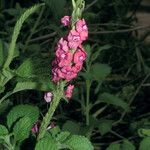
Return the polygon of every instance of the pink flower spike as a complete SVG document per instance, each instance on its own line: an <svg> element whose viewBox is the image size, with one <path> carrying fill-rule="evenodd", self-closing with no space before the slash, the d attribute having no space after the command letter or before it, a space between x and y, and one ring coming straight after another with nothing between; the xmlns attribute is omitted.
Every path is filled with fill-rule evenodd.
<svg viewBox="0 0 150 150"><path fill-rule="evenodd" d="M52 96L54 95L50 92L46 92L44 95L44 98L47 103L51 102L52 100Z"/></svg>
<svg viewBox="0 0 150 150"><path fill-rule="evenodd" d="M70 84L67 88L65 92L66 99L67 98L69 98L69 100L72 96L73 91L74 87L75 86Z"/></svg>
<svg viewBox="0 0 150 150"><path fill-rule="evenodd" d="M61 22L63 26L69 26L70 24L71 17L69 16L63 16L65 17L61 18Z"/></svg>

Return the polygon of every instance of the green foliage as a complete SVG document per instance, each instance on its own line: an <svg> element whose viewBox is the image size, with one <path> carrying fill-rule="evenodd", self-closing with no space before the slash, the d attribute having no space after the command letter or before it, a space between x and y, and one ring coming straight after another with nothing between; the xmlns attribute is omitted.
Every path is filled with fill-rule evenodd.
<svg viewBox="0 0 150 150"><path fill-rule="evenodd" d="M129 142L131 141L125 140L124 140L121 146L122 150L135 150L137 148L132 144L134 143Z"/></svg>
<svg viewBox="0 0 150 150"><path fill-rule="evenodd" d="M21 77L24 77L29 78L34 77L33 71L34 71L33 67L34 69L33 65L34 65L31 60L32 59L28 59L24 61L19 67L16 71L17 75Z"/></svg>
<svg viewBox="0 0 150 150"><path fill-rule="evenodd" d="M118 0L114 1L110 0L99 0L95 1L87 0L83 16L86 19L90 33L88 40L84 47L87 53L87 59L83 69L79 77L71 84L75 84L76 92L66 107L63 102L59 107L53 120L58 125L62 128L62 132L58 127L48 130L45 137L35 144L36 138L36 134L30 134L31 126L39 119L39 110L29 107L25 109L22 107L16 110L18 104L28 103L37 104L41 110L42 116L47 111L47 104L42 101L43 97L43 91L52 91L57 88L51 81L51 64L54 54L54 47L59 38L66 33L67 28L60 27L60 17L70 14L72 10L71 1L63 0L43 0L48 7L43 7L42 11L40 10L41 4L37 4L33 0L24 2L25 1L12 1L8 3L4 0L0 0L0 95L0 122L4 125L0 125L0 149L35 149L31 146L36 144L36 148L41 149L87 149L90 147L87 138L93 142L93 149L110 150L149 150L150 137L149 128L150 123L148 102L149 92L149 85L150 55L149 43L144 41L149 36L149 32L143 28L142 37L140 30L125 32L121 31L133 29L138 25L138 16L140 12L136 15L137 10L145 11L143 6L139 7L140 1L132 0ZM14 107L8 115L7 120L8 126L5 127L5 117L11 106ZM80 15L80 11L77 7L75 14ZM11 38L10 36L13 31L12 42L8 44ZM40 19L36 19L40 13L41 15ZM28 16L34 13L33 17ZM31 5L36 5L28 9ZM17 22L14 30L15 21ZM24 92L18 91L31 90ZM33 13L37 10L40 12ZM80 7L84 7L83 3ZM83 136L72 135L77 134ZM17 143L13 142L17 139ZM73 5L74 9L77 6ZM81 0L77 2L84 2Z"/></svg>
<svg viewBox="0 0 150 150"><path fill-rule="evenodd" d="M109 132L110 131L111 131L113 121L111 120L102 120L99 122L99 126L98 127L101 134L102 135L103 135Z"/></svg>
<svg viewBox="0 0 150 150"><path fill-rule="evenodd" d="M18 142L25 140L27 138L28 138L29 135L33 124L32 120L33 122L32 118L33 120L32 115L30 120L29 115L28 117L24 117L22 118L18 121L16 123L13 128L13 132L15 141L20 141Z"/></svg>
<svg viewBox="0 0 150 150"><path fill-rule="evenodd" d="M76 123L71 121L67 121L63 126L63 130L66 131L68 131L72 133L73 134L80 134L80 125Z"/></svg>
<svg viewBox="0 0 150 150"><path fill-rule="evenodd" d="M0 137L8 134L8 131L6 127L2 125L0 125Z"/></svg>
<svg viewBox="0 0 150 150"><path fill-rule="evenodd" d="M140 144L139 150L149 150L150 146L150 137L147 137L143 139Z"/></svg>
<svg viewBox="0 0 150 150"><path fill-rule="evenodd" d="M93 78L91 79L94 79L100 82L104 81L105 78L110 74L111 70L111 69L108 65L104 64L94 64L93 66L92 64L91 74Z"/></svg>
<svg viewBox="0 0 150 150"><path fill-rule="evenodd" d="M20 32L22 26L25 20L40 7L43 5L40 4L35 6L34 6L25 11L24 13L17 22L15 26L14 31L12 37L12 38L8 51L8 59L7 57L6 61L4 65L4 68L10 67L9 66L14 56L14 51L16 44L17 39Z"/></svg>
<svg viewBox="0 0 150 150"><path fill-rule="evenodd" d="M43 149L48 150L58 150L58 144L53 138L49 136L49 137L44 138L39 141L36 145L35 150L39 150Z"/></svg>
<svg viewBox="0 0 150 150"><path fill-rule="evenodd" d="M92 145L91 144L88 139L82 136L80 136L74 135L70 137L65 143L70 149L71 150L82 150L80 149L85 150L93 150L94 149Z"/></svg>
<svg viewBox="0 0 150 150"><path fill-rule="evenodd" d="M105 150L120 150L120 144L110 144L108 148Z"/></svg>
<svg viewBox="0 0 150 150"><path fill-rule="evenodd" d="M13 124L14 123L19 119L23 117L27 117L30 118L30 124L32 124L32 125L38 120L39 116L39 110L36 106L26 105L20 105L13 107L13 108L9 113L7 116L7 124L9 128L11 128ZM20 121L20 125L22 122L23 121ZM28 124L28 121L27 122Z"/></svg>
<svg viewBox="0 0 150 150"><path fill-rule="evenodd" d="M99 96L100 101L105 103L110 104L121 107L122 108L127 111L129 110L129 107L127 103L121 99L111 94L107 93L104 93Z"/></svg>
<svg viewBox="0 0 150 150"><path fill-rule="evenodd" d="M142 128L144 129L139 129L138 132L139 136L144 137L148 137L146 136L150 137L150 129L146 129Z"/></svg>

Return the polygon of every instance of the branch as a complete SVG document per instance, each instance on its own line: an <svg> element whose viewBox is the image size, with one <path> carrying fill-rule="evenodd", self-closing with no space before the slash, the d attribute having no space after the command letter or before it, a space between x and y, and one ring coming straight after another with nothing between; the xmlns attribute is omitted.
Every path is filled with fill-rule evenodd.
<svg viewBox="0 0 150 150"><path fill-rule="evenodd" d="M45 39L55 36L57 33L58 32L52 32L52 33L42 36L32 39L29 41L30 43L33 42Z"/></svg>
<svg viewBox="0 0 150 150"><path fill-rule="evenodd" d="M89 34L108 34L121 33L126 33L138 30L142 30L148 28L150 28L150 25L145 25L147 26L140 26L129 29L116 30L112 31L101 31L93 32L89 32Z"/></svg>

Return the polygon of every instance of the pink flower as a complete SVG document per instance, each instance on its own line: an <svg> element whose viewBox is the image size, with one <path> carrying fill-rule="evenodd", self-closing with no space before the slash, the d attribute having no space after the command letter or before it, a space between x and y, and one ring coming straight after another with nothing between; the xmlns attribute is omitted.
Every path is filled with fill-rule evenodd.
<svg viewBox="0 0 150 150"><path fill-rule="evenodd" d="M38 133L40 125L40 123L38 122L34 124L31 130L33 134Z"/></svg>
<svg viewBox="0 0 150 150"><path fill-rule="evenodd" d="M83 62L86 58L86 54L87 55L83 48L80 46L75 53L74 56L73 62L76 64L83 64Z"/></svg>
<svg viewBox="0 0 150 150"><path fill-rule="evenodd" d="M81 45L83 41L87 39L88 35L88 29L86 23L84 19L80 20L78 20L75 26L75 29L70 30L69 34L67 36L60 39L55 49L55 54L56 58L55 59L52 63L52 80L55 82L57 82L61 80L65 80L68 81L68 82L77 77L78 72L82 69L84 60L86 59L86 53L82 47ZM69 26L71 17L67 16L64 16L61 20L62 24L65 26ZM46 101L49 102L51 101L51 95L46 95L45 98Z"/></svg>
<svg viewBox="0 0 150 150"><path fill-rule="evenodd" d="M53 94L51 92L47 92L44 94L44 98L47 103L51 102L52 100Z"/></svg>
<svg viewBox="0 0 150 150"><path fill-rule="evenodd" d="M88 37L88 29L86 23L84 19L77 21L76 26L76 30L80 35L81 40L83 41L87 39Z"/></svg>
<svg viewBox="0 0 150 150"><path fill-rule="evenodd" d="M72 96L73 91L74 87L75 86L70 84L67 88L65 92L66 99L67 98L69 98L69 100Z"/></svg>
<svg viewBox="0 0 150 150"><path fill-rule="evenodd" d="M52 122L47 128L47 130L49 130L55 127L55 124Z"/></svg>
<svg viewBox="0 0 150 150"><path fill-rule="evenodd" d="M69 48L71 49L75 49L76 50L78 46L82 43L82 41L80 37L80 34L75 30L71 30L69 33L68 38L67 36Z"/></svg>
<svg viewBox="0 0 150 150"><path fill-rule="evenodd" d="M67 41L63 38L61 38L58 43L56 49L57 51L57 49L61 49L67 52L68 52L69 48L68 45L68 41Z"/></svg>
<svg viewBox="0 0 150 150"><path fill-rule="evenodd" d="M63 16L65 17L61 18L61 22L63 26L69 26L70 24L71 17L69 16Z"/></svg>
<svg viewBox="0 0 150 150"><path fill-rule="evenodd" d="M72 60L73 56L74 55L70 52L66 52L58 49L57 51L56 49L57 63L59 67L61 67L71 65Z"/></svg>
<svg viewBox="0 0 150 150"><path fill-rule="evenodd" d="M52 70L52 81L57 82L61 79L58 75L57 71L58 73L58 69L56 65Z"/></svg>

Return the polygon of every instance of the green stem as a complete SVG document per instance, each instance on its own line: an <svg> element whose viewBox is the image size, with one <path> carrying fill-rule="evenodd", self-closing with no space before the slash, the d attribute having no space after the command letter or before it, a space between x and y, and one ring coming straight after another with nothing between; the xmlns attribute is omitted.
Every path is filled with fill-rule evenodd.
<svg viewBox="0 0 150 150"><path fill-rule="evenodd" d="M91 82L88 80L86 80L86 124L88 127L89 123L89 113L90 107L89 109L90 104L89 106L90 100L90 90Z"/></svg>
<svg viewBox="0 0 150 150"><path fill-rule="evenodd" d="M25 50L26 50L31 38L32 38L33 35L40 21L42 16L45 9L45 6L43 6L40 13L38 18L35 23L32 29L31 30L30 34L27 39L25 43L25 45L22 51L25 52Z"/></svg>
<svg viewBox="0 0 150 150"><path fill-rule="evenodd" d="M49 124L56 109L59 104L60 101L63 96L63 94L64 84L62 83L60 83L60 88L58 84L58 88L57 90L53 92L54 97L52 103L51 101L51 105L48 111L43 119L43 121L42 121L39 133L37 140L39 140L44 137L44 136L46 132L46 130Z"/></svg>
<svg viewBox="0 0 150 150"><path fill-rule="evenodd" d="M10 136L9 136L5 138L4 137L5 144L6 142L5 147L9 150L14 150L15 149L15 145L12 145L10 141Z"/></svg>

